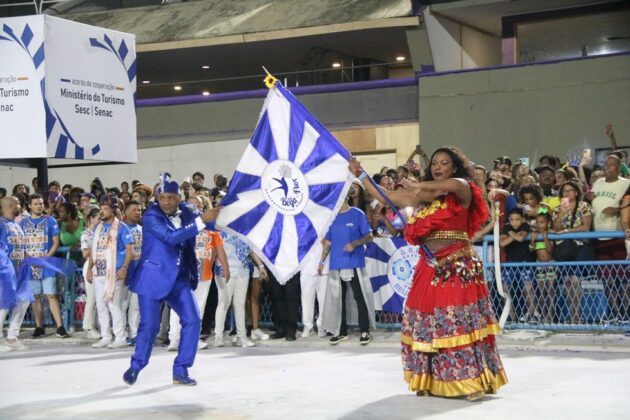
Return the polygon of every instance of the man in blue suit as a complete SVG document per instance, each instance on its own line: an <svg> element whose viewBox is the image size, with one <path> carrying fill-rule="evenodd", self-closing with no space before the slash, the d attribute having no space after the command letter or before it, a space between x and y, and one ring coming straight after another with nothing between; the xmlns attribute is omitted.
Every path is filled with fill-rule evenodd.
<svg viewBox="0 0 630 420"><path fill-rule="evenodd" d="M180 201L178 183L172 180L169 173L162 173L157 193L157 201L147 209L142 218L143 234L141 260L135 272L128 282L129 288L139 296L140 322L134 354L132 355L130 368L124 373L123 380L131 386L135 383L140 370L148 364L153 344L160 326L160 307L163 300L178 314L182 327L178 354L174 361L173 372L173 384L196 385L196 381L188 376L188 368L194 364L200 332L200 316L193 292L198 283L197 264L194 250L196 234L205 229L214 229L214 222L218 214L219 209L212 209L200 215Z"/></svg>

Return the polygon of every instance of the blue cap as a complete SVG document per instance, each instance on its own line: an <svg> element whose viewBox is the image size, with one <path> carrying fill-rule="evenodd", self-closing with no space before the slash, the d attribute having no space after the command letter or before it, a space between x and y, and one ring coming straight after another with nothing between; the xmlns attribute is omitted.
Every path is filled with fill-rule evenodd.
<svg viewBox="0 0 630 420"><path fill-rule="evenodd" d="M168 193L179 194L179 186L177 182L172 179L171 175L167 172L162 172L160 175L160 182L157 189L158 194L164 193Z"/></svg>

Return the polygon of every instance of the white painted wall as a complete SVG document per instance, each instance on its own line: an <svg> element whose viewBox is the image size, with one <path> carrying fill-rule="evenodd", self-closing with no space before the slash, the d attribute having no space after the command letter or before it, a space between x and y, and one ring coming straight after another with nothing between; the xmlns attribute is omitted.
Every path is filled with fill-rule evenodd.
<svg viewBox="0 0 630 420"><path fill-rule="evenodd" d="M431 14L428 11L423 14L428 32L430 46L436 71L443 71L458 70L462 69L461 48L460 44L461 40L460 25L451 21L436 16Z"/></svg>
<svg viewBox="0 0 630 420"><path fill-rule="evenodd" d="M425 10L424 18L428 32L430 45L436 71L450 71L498 65L501 64L501 39L480 32L474 29L430 13Z"/></svg>
<svg viewBox="0 0 630 420"><path fill-rule="evenodd" d="M205 174L207 187L213 185L212 176L216 173L222 173L230 179L249 140L232 140L228 141L201 143L143 149L138 149L138 163L118 165L53 169L49 170L49 180L56 180L63 184L68 183L88 189L91 180L96 176L100 178L106 187L119 186L122 181L131 182L134 178L151 186L157 182L160 171L169 171L180 183L185 176L192 176L192 172L199 171ZM24 183L30 186L31 180L37 174L34 169L0 167L0 185L10 191L13 186L18 183Z"/></svg>

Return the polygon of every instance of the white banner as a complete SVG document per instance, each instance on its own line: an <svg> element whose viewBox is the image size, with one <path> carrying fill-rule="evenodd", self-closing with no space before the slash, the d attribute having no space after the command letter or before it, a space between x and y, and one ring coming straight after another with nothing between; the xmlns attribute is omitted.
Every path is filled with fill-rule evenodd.
<svg viewBox="0 0 630 420"><path fill-rule="evenodd" d="M91 159L124 162L137 162L135 107L134 103L136 54L135 49L135 36L56 18L47 17L45 21L46 81L46 96L51 114L47 118L48 140L48 155L57 158Z"/></svg>
<svg viewBox="0 0 630 420"><path fill-rule="evenodd" d="M0 133L1 143L13 146L1 149L0 158L31 157L46 157L137 163L136 113L134 99L136 88L136 67L135 36L52 17L40 16L0 19L0 90L10 82L10 89L0 91L0 122L3 129ZM26 88L18 87L19 82L29 85L27 94Z"/></svg>
<svg viewBox="0 0 630 420"><path fill-rule="evenodd" d="M25 158L46 157L46 139L44 101L42 83L44 76L44 16L0 19L0 157L8 159L13 158Z"/></svg>

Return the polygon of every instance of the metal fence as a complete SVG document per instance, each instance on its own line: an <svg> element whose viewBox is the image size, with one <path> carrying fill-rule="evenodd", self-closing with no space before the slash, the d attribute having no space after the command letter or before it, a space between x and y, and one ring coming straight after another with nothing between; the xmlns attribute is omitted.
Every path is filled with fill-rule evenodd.
<svg viewBox="0 0 630 420"><path fill-rule="evenodd" d="M506 325L507 329L540 329L566 331L620 332L630 330L630 261L593 261L526 263L500 263L504 290L512 297L512 305ZM80 258L67 247L61 247L57 253L68 261L66 268L67 275L58 279L59 290L64 326L71 331L81 326L85 304L85 290ZM496 313L501 314L506 302L498 294L496 285L495 266L491 259L493 237L489 235L484 238L481 252L486 278ZM594 241L600 238L623 238L623 232L589 232L577 234L549 235L552 240L578 239L585 241ZM377 328L391 330L400 329L401 314L376 311ZM268 327L273 324L271 296L263 289L261 297L261 325ZM54 325L46 304L46 299L42 299L45 326ZM23 326L34 326L34 321L30 308L24 320Z"/></svg>
<svg viewBox="0 0 630 420"><path fill-rule="evenodd" d="M503 288L511 296L512 304L506 324L507 329L541 329L561 331L575 331L620 332L630 329L630 287L629 283L630 261L624 260L607 261L533 262L501 262L500 266ZM484 238L482 257L486 277L496 313L502 313L506 301L499 296L496 285L496 272L495 263L491 260L494 237L489 235ZM587 246L594 247L594 241L605 238L619 238L624 236L622 232L590 232L563 234L549 234L550 240L580 240Z"/></svg>

